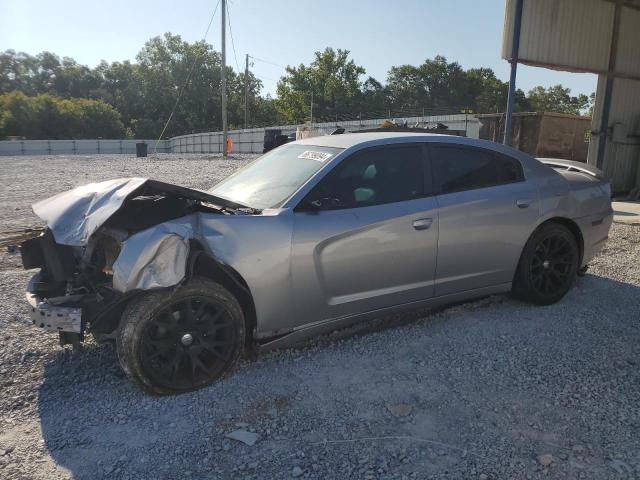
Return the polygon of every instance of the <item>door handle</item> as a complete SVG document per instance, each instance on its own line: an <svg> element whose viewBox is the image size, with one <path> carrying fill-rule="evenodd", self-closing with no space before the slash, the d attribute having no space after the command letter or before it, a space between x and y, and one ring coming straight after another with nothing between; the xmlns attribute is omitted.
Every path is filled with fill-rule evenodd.
<svg viewBox="0 0 640 480"><path fill-rule="evenodd" d="M520 208L523 209L529 207L533 201L534 200L528 199L520 199L516 201L516 205Z"/></svg>
<svg viewBox="0 0 640 480"><path fill-rule="evenodd" d="M417 230L425 230L430 228L433 222L432 218L425 218L421 219L413 220L412 224L414 229Z"/></svg>

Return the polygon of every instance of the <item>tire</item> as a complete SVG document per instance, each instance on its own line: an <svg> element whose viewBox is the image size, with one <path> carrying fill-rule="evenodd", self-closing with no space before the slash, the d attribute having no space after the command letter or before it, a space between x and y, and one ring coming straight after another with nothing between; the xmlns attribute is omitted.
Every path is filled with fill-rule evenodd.
<svg viewBox="0 0 640 480"><path fill-rule="evenodd" d="M559 223L547 223L538 228L531 236L524 247L514 278L512 291L515 297L534 304L543 305L553 304L561 299L574 284L580 260L578 246L575 238L571 231Z"/></svg>
<svg viewBox="0 0 640 480"><path fill-rule="evenodd" d="M222 286L208 279L196 277L175 290L166 290L146 293L134 299L124 310L116 338L117 355L122 368L130 379L148 393L158 395L170 395L199 389L214 382L230 370L242 352L245 341L245 324L243 312L236 298Z"/></svg>

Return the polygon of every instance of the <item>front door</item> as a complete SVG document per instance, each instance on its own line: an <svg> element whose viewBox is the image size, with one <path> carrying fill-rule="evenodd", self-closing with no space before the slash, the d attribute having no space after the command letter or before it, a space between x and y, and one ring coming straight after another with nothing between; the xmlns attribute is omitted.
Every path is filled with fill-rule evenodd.
<svg viewBox="0 0 640 480"><path fill-rule="evenodd" d="M297 313L306 323L336 318L429 298L433 295L438 227L436 199L425 189L424 159L421 145L388 146L360 151L345 159L323 178L301 203L294 214L294 228L292 258L292 280Z"/></svg>

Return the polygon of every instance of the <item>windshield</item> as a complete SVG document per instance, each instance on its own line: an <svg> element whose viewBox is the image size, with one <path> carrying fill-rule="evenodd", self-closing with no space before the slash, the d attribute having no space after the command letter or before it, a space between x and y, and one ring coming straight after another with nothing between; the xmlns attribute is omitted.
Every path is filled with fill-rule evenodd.
<svg viewBox="0 0 640 480"><path fill-rule="evenodd" d="M278 207L296 191L329 160L339 153L343 149L308 145L291 144L282 146L267 153L226 179L216 185L209 193L256 209L274 208Z"/></svg>

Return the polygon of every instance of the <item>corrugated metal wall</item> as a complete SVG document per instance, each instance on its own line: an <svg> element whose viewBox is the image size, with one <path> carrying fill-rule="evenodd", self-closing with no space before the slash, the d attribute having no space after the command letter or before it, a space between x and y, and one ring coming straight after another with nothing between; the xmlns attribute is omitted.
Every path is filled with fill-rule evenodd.
<svg viewBox="0 0 640 480"><path fill-rule="evenodd" d="M621 11L620 28L618 47L616 57L616 63L615 67L616 71L628 75L633 75L640 76L640 11L623 7Z"/></svg>
<svg viewBox="0 0 640 480"><path fill-rule="evenodd" d="M640 162L640 81L620 78L615 78L613 88L609 124L613 127L617 123L624 124L629 135L626 140L619 141L611 136L607 142L604 166L605 173L612 181L614 191L625 192L636 189L640 186L640 171L638 167ZM604 75L600 75L598 83L598 91L592 126L595 129L599 127L602 111L602 101L604 89ZM589 164L595 164L595 159L599 137L592 137L589 148Z"/></svg>
<svg viewBox="0 0 640 480"><path fill-rule="evenodd" d="M601 129L604 96L613 29L615 6L614 2L603 0L523 0L523 11L519 58L521 63L570 71L590 72L599 74L592 128L595 133ZM640 188L640 79L640 11L622 5L619 25L612 97L607 135L617 123L623 123L629 135L625 139L608 135L603 168L612 181L615 192L624 192ZM516 0L507 0L503 38L503 58L510 59L513 26ZM589 163L595 165L600 135L595 134L589 143ZM640 6L640 1L635 1L634 5Z"/></svg>
<svg viewBox="0 0 640 480"><path fill-rule="evenodd" d="M524 0L519 57L521 63L579 71L603 71L607 69L614 10L613 4L602 0ZM502 57L508 60L511 56L511 46L515 8L515 0L507 0L507 11L505 17Z"/></svg>

